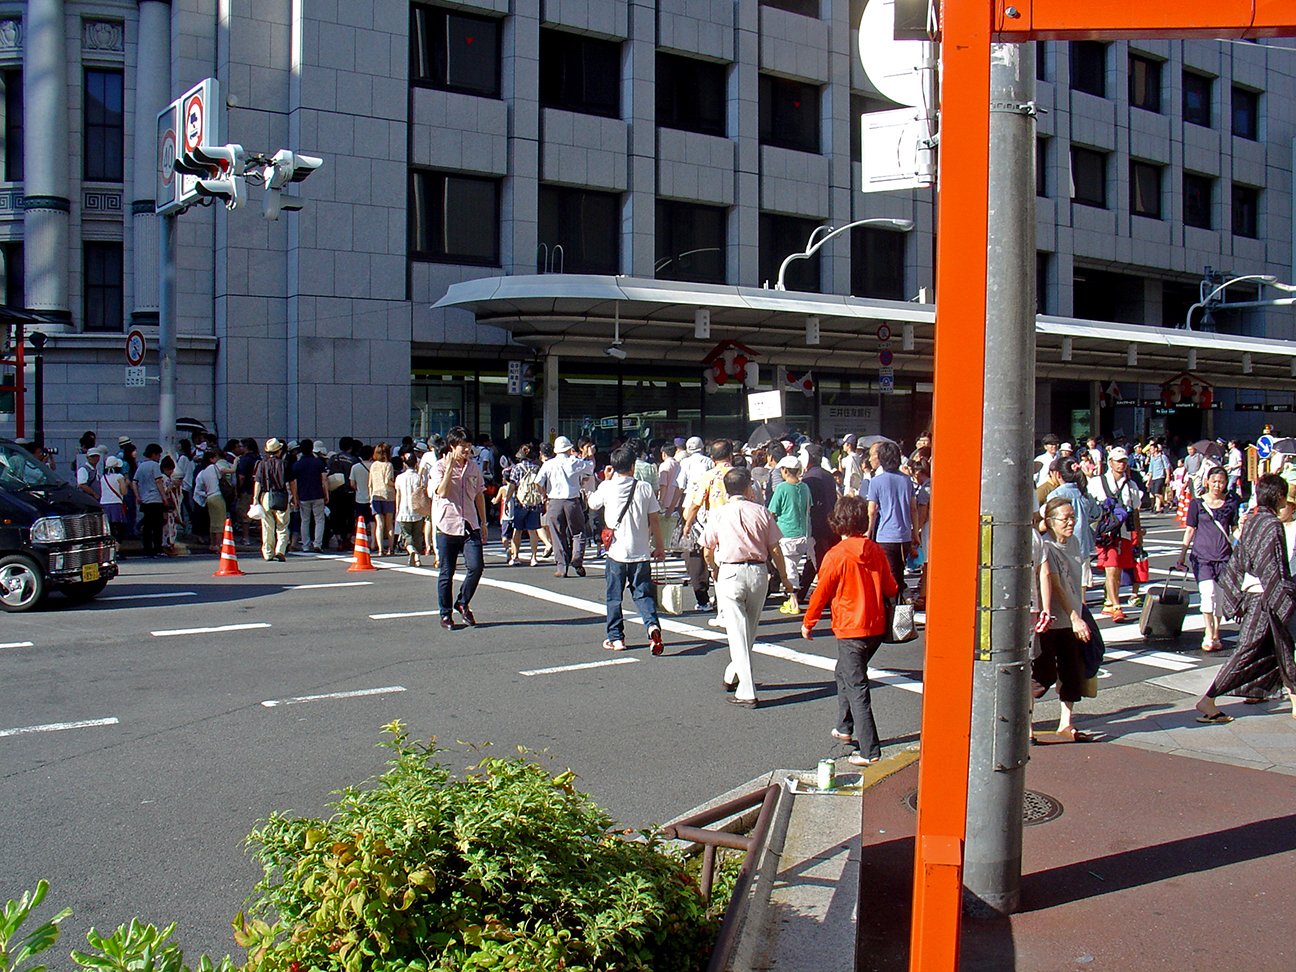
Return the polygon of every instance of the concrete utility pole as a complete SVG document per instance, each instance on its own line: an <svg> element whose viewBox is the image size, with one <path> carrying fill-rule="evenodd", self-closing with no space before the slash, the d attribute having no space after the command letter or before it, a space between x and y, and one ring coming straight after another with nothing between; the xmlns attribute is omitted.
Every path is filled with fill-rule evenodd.
<svg viewBox="0 0 1296 972"><path fill-rule="evenodd" d="M1035 52L1033 44L1000 44L992 47L990 90L990 157L985 394L981 473L982 561L974 671L964 878L964 907L967 915L990 917L1014 912L1019 907L1025 767L1029 750L1030 691L1031 513L1034 507L1033 464L1036 251L1034 174L1035 156Z"/></svg>

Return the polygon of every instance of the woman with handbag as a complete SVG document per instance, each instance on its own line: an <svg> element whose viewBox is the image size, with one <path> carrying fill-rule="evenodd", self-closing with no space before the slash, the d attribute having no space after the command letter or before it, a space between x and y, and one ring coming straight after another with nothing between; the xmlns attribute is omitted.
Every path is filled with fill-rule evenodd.
<svg viewBox="0 0 1296 972"><path fill-rule="evenodd" d="M1293 658L1294 642L1289 623L1296 612L1296 588L1293 584L1284 527L1278 515L1287 500L1288 486L1281 476L1270 474L1261 477L1255 487L1256 506L1247 516L1231 557L1217 578L1215 600L1217 613L1241 619L1236 649L1197 704L1198 722L1218 725L1234 719L1219 709L1215 700L1224 694L1263 701L1282 686L1292 698L1296 715L1296 662Z"/></svg>
<svg viewBox="0 0 1296 972"><path fill-rule="evenodd" d="M1207 493L1190 501L1181 552L1175 569L1186 569L1186 559L1190 562L1199 589L1204 630L1201 648L1205 652L1220 651L1223 647L1219 632L1219 618L1214 606L1216 579L1233 554L1232 530L1237 526L1238 506L1236 498L1228 493L1228 474L1224 467L1213 467L1207 478Z"/></svg>
<svg viewBox="0 0 1296 972"><path fill-rule="evenodd" d="M843 539L826 551L818 571L818 584L810 599L801 630L802 639L812 640L815 625L830 602L832 629L837 641L838 657L835 672L838 694L839 724L830 732L833 738L856 747L847 762L863 767L881 759L881 746L871 708L868 664L882 643L887 626L887 598L896 598L899 588L883 548L868 537L869 513L867 500L857 494L839 498L829 518L830 528Z"/></svg>
<svg viewBox="0 0 1296 972"><path fill-rule="evenodd" d="M1075 534L1077 518L1074 506L1065 498L1057 497L1048 501L1044 511L1043 559L1040 571L1041 610L1036 629L1039 635L1039 651L1031 663L1032 697L1037 700L1056 684L1061 707L1056 739L1069 742L1087 742L1093 738L1072 725L1073 707L1085 694L1086 676L1084 646L1093 636L1083 613L1082 556Z"/></svg>
<svg viewBox="0 0 1296 972"><path fill-rule="evenodd" d="M283 459L284 443L276 438L271 438L265 442L264 456L255 466L253 478L253 504L262 507L262 556L265 561L276 560L285 563L289 537L289 525L290 515L286 471Z"/></svg>

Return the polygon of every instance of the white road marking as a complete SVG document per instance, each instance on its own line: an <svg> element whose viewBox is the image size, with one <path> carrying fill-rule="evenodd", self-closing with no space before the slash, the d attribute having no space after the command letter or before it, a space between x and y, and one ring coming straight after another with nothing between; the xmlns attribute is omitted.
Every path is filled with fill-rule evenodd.
<svg viewBox="0 0 1296 972"><path fill-rule="evenodd" d="M1161 652L1151 651L1133 651L1122 649L1107 649L1104 654L1104 660L1121 661L1178 672L1198 667L1195 662Z"/></svg>
<svg viewBox="0 0 1296 972"><path fill-rule="evenodd" d="M274 707L292 705L315 701L370 696L408 691L402 686L388 686L377 688L324 694L276 700L266 700L259 703L264 707Z"/></svg>
<svg viewBox="0 0 1296 972"><path fill-rule="evenodd" d="M375 620L387 620L417 617L439 616L439 610L422 610L424 611L400 612L370 615L370 619Z"/></svg>
<svg viewBox="0 0 1296 972"><path fill-rule="evenodd" d="M33 643L29 641L25 641L23 642L0 643L0 649L15 648L32 647Z"/></svg>
<svg viewBox="0 0 1296 972"><path fill-rule="evenodd" d="M94 599L99 602L173 598L174 597L188 597L197 596L197 592L189 591L178 591L174 592L168 592L126 595L101 596Z"/></svg>
<svg viewBox="0 0 1296 972"><path fill-rule="evenodd" d="M267 628L273 627L270 623L258 622L209 627L204 627L184 629L172 629L149 632L152 636L157 637L197 634L206 634Z"/></svg>
<svg viewBox="0 0 1296 972"><path fill-rule="evenodd" d="M286 590L303 590L336 588L344 588L364 586L370 586L374 583L371 581L354 581L350 582L320 583L316 584L288 585L282 586Z"/></svg>
<svg viewBox="0 0 1296 972"><path fill-rule="evenodd" d="M43 732L48 732L111 725L120 723L116 717L109 718L32 726L4 730L0 730L0 737L4 737Z"/></svg>
<svg viewBox="0 0 1296 972"><path fill-rule="evenodd" d="M637 663L640 659L633 657L622 657L601 661L576 664L532 670L519 671L519 675L528 676L556 673L626 664Z"/></svg>

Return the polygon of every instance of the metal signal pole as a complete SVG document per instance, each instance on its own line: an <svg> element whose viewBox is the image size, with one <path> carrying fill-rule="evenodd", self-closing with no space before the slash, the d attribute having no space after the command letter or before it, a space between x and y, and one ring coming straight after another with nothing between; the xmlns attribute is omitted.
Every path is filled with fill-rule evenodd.
<svg viewBox="0 0 1296 972"><path fill-rule="evenodd" d="M1035 52L1033 44L999 44L992 47L990 86L990 157L985 395L981 474L982 556L977 644L975 648L964 879L964 908L969 917L1014 913L1019 906L1025 766L1029 758L1031 607L1031 514L1034 507L1033 479L1036 245L1034 176L1035 154Z"/></svg>

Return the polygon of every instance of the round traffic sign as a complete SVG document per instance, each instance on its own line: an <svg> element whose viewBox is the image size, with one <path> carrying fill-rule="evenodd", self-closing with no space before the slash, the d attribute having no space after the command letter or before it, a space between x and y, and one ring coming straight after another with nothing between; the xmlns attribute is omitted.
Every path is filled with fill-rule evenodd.
<svg viewBox="0 0 1296 972"><path fill-rule="evenodd" d="M191 152L201 145L205 131L204 124L205 107L201 93L195 93L189 98L184 106L184 132L185 148L187 152Z"/></svg>
<svg viewBox="0 0 1296 972"><path fill-rule="evenodd" d="M891 330L888 324L881 324L877 329L877 338L881 341L886 341L890 339L891 335Z"/></svg>
<svg viewBox="0 0 1296 972"><path fill-rule="evenodd" d="M139 329L132 329L127 335L125 348L128 364L133 367L143 364L147 348L145 336Z"/></svg>
<svg viewBox="0 0 1296 972"><path fill-rule="evenodd" d="M176 137L174 131L168 130L163 136L159 151L159 166L163 186L170 186L174 177L176 156Z"/></svg>
<svg viewBox="0 0 1296 972"><path fill-rule="evenodd" d="M879 360L881 365L888 366L892 364L894 358L893 353L890 349L884 349L879 354Z"/></svg>
<svg viewBox="0 0 1296 972"><path fill-rule="evenodd" d="M1262 435L1256 442L1258 458L1263 459L1267 459L1273 453L1273 438L1269 435Z"/></svg>

